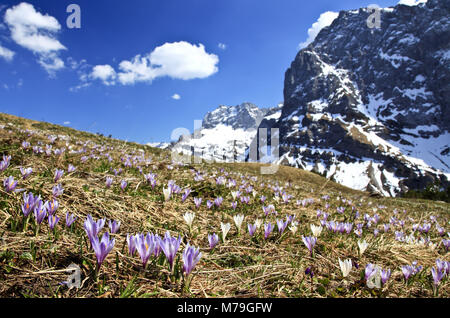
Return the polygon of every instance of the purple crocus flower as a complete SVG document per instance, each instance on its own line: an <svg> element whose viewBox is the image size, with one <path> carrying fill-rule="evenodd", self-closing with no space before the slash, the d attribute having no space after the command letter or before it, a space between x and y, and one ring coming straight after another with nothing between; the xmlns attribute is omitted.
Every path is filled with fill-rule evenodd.
<svg viewBox="0 0 450 318"><path fill-rule="evenodd" d="M305 271L305 275L309 275L312 279L314 277L314 273L311 267L308 267Z"/></svg>
<svg viewBox="0 0 450 318"><path fill-rule="evenodd" d="M143 268L145 268L149 258L154 252L155 244L154 240L152 240L151 234L147 232L147 235L142 234L138 234L135 236L135 240L136 250L137 250L142 262Z"/></svg>
<svg viewBox="0 0 450 318"><path fill-rule="evenodd" d="M10 163L11 157L12 156L7 156L3 155L3 159L0 163L0 172L1 172L7 169Z"/></svg>
<svg viewBox="0 0 450 318"><path fill-rule="evenodd" d="M214 203L209 200L207 200L206 204L208 209L212 209L210 208L212 207Z"/></svg>
<svg viewBox="0 0 450 318"><path fill-rule="evenodd" d="M264 224L264 237L266 240L272 231L274 227L270 222L266 224Z"/></svg>
<svg viewBox="0 0 450 318"><path fill-rule="evenodd" d="M71 164L69 164L68 167L68 173L71 173L75 171L76 169L76 167Z"/></svg>
<svg viewBox="0 0 450 318"><path fill-rule="evenodd" d="M61 185L62 184L59 184L55 186L52 189L52 195L53 197L57 197L63 194L64 190Z"/></svg>
<svg viewBox="0 0 450 318"><path fill-rule="evenodd" d="M97 237L99 232L103 228L105 223L105 219L101 219L96 222L93 219L91 215L88 215L87 218L84 223L84 228L90 240L92 241L92 238Z"/></svg>
<svg viewBox="0 0 450 318"><path fill-rule="evenodd" d="M448 239L443 239L442 242L447 252L449 250L450 246L450 240Z"/></svg>
<svg viewBox="0 0 450 318"><path fill-rule="evenodd" d="M244 196L240 198L240 199L242 203L246 203L247 205L250 204L250 197L248 196Z"/></svg>
<svg viewBox="0 0 450 318"><path fill-rule="evenodd" d="M26 141L23 141L22 144L22 148L25 149L29 148L30 147L30 143Z"/></svg>
<svg viewBox="0 0 450 318"><path fill-rule="evenodd" d="M17 181L15 181L13 176L9 176L9 177L5 179L3 183L4 185L5 191L9 193L15 191L13 192L17 192L16 189L17 185Z"/></svg>
<svg viewBox="0 0 450 318"><path fill-rule="evenodd" d="M389 269L385 270L382 270L381 273L381 281L384 286L389 278L390 278L391 274L391 270Z"/></svg>
<svg viewBox="0 0 450 318"><path fill-rule="evenodd" d="M248 223L248 228L249 234L252 238L255 232L256 232L257 226L256 224L252 224Z"/></svg>
<svg viewBox="0 0 450 318"><path fill-rule="evenodd" d="M112 223L110 219L109 224L110 232L113 234L117 233L120 227L120 222L121 224L120 220L118 223L115 219Z"/></svg>
<svg viewBox="0 0 450 318"><path fill-rule="evenodd" d="M185 251L184 249L182 257L183 261L183 270L187 277L190 274L200 259L202 254L203 253L199 252L199 248L196 248L192 246L191 247L189 243L186 246Z"/></svg>
<svg viewBox="0 0 450 318"><path fill-rule="evenodd" d="M214 204L218 207L220 207L223 201L223 198L221 197L219 197L214 200Z"/></svg>
<svg viewBox="0 0 450 318"><path fill-rule="evenodd" d="M153 184L156 180L155 179L156 175L152 173L148 173L150 174L144 174L144 177L147 182L152 185L152 189L154 187Z"/></svg>
<svg viewBox="0 0 450 318"><path fill-rule="evenodd" d="M51 230L53 230L57 223L59 222L60 218L55 215L49 214L48 217L48 223Z"/></svg>
<svg viewBox="0 0 450 318"><path fill-rule="evenodd" d="M122 180L121 183L120 188L121 186L122 191L126 191L125 190L128 184L125 180Z"/></svg>
<svg viewBox="0 0 450 318"><path fill-rule="evenodd" d="M215 233L211 234L208 234L208 238L210 249L213 249L217 244L219 240L219 236Z"/></svg>
<svg viewBox="0 0 450 318"><path fill-rule="evenodd" d="M418 266L417 263L418 263L417 261L413 261L412 264L413 271L413 275L417 274L418 272L422 270L423 267L422 266Z"/></svg>
<svg viewBox="0 0 450 318"><path fill-rule="evenodd" d="M54 176L54 181L55 183L58 182L58 181L63 175L64 174L64 170L56 169Z"/></svg>
<svg viewBox="0 0 450 318"><path fill-rule="evenodd" d="M202 200L202 198L195 197L194 199L194 203L197 209L198 208L199 208L201 204Z"/></svg>
<svg viewBox="0 0 450 318"><path fill-rule="evenodd" d="M450 262L439 260L441 259L437 259L436 262L436 267L439 271L443 271L446 274L448 274L450 270L449 263Z"/></svg>
<svg viewBox="0 0 450 318"><path fill-rule="evenodd" d="M127 241L129 255L132 256L135 254L136 250L136 237L132 235L127 234L126 242Z"/></svg>
<svg viewBox="0 0 450 318"><path fill-rule="evenodd" d="M344 229L347 234L350 234L353 227L353 224L351 223L344 223L343 226Z"/></svg>
<svg viewBox="0 0 450 318"><path fill-rule="evenodd" d="M189 189L185 189L184 194L182 196L182 202L184 202L189 195L191 191L191 189L187 188Z"/></svg>
<svg viewBox="0 0 450 318"><path fill-rule="evenodd" d="M35 206L34 210L34 214L37 224L41 224L47 215L47 209L46 205L41 202L43 201L39 201Z"/></svg>
<svg viewBox="0 0 450 318"><path fill-rule="evenodd" d="M101 242L98 237L99 236L94 236L91 240L91 244L97 258L98 269L100 267L109 253L111 251L115 244L115 239L110 240L108 232L105 232L102 237Z"/></svg>
<svg viewBox="0 0 450 318"><path fill-rule="evenodd" d="M25 217L27 217L34 208L38 200L40 200L40 197L36 196L35 198L32 193L28 193L26 195L24 192L23 196L23 200L24 202L21 206L22 211Z"/></svg>
<svg viewBox="0 0 450 318"><path fill-rule="evenodd" d="M30 176L33 171L33 169L31 168L26 168L20 167L20 171L22 176L23 181L24 180Z"/></svg>
<svg viewBox="0 0 450 318"><path fill-rule="evenodd" d="M438 286L440 282L444 276L445 272L435 267L432 267L431 270L432 275L433 279L433 282L435 286Z"/></svg>
<svg viewBox="0 0 450 318"><path fill-rule="evenodd" d="M155 234L151 236L151 237L154 242L154 255L156 258L159 257L160 254L162 249L161 248L161 244L160 246L161 239L158 234Z"/></svg>
<svg viewBox="0 0 450 318"><path fill-rule="evenodd" d="M106 187L109 188L110 188L113 182L113 178L111 177L106 177Z"/></svg>
<svg viewBox="0 0 450 318"><path fill-rule="evenodd" d="M71 226L75 221L78 218L73 215L75 214L70 214L70 216L68 210L66 213L66 225L67 227L71 227Z"/></svg>
<svg viewBox="0 0 450 318"><path fill-rule="evenodd" d="M163 239L160 239L160 244L161 248L165 255L170 265L171 270L173 267L173 263L181 242L181 236L177 237L179 238L171 237L170 233L167 231Z"/></svg>
<svg viewBox="0 0 450 318"><path fill-rule="evenodd" d="M405 281L409 281L407 280L412 276L414 271L413 267L409 265L406 265L401 267L405 280Z"/></svg>
<svg viewBox="0 0 450 318"><path fill-rule="evenodd" d="M277 218L276 222L278 230L280 235L282 235L282 234L287 226L289 222L289 220L284 221L282 220L278 220Z"/></svg>
<svg viewBox="0 0 450 318"><path fill-rule="evenodd" d="M309 237L302 236L302 240L305 245L308 249L310 253L310 255L312 255L313 249L317 241L317 238L313 236L314 237L308 236Z"/></svg>
<svg viewBox="0 0 450 318"><path fill-rule="evenodd" d="M437 223L436 225L436 229L438 233L440 236L444 236L445 234L445 230L442 226L441 228Z"/></svg>
<svg viewBox="0 0 450 318"><path fill-rule="evenodd" d="M237 201L233 201L231 205L232 209L235 210L236 210L237 206Z"/></svg>
<svg viewBox="0 0 450 318"><path fill-rule="evenodd" d="M52 201L47 201L46 200L45 205L49 214L54 214L58 208L59 206L59 202L56 200L50 200Z"/></svg>

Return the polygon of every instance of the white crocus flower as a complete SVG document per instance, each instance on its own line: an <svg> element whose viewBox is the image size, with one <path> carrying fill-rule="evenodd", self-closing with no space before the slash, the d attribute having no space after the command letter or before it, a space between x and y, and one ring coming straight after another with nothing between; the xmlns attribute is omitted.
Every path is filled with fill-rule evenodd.
<svg viewBox="0 0 450 318"><path fill-rule="evenodd" d="M235 215L233 218L234 221L239 233L240 233L242 224L244 219L244 215L240 214L241 215Z"/></svg>
<svg viewBox="0 0 450 318"><path fill-rule="evenodd" d="M170 199L171 195L172 192L170 187L166 188L163 188L163 192L165 200L166 201L168 201Z"/></svg>
<svg viewBox="0 0 450 318"><path fill-rule="evenodd" d="M261 226L263 222L262 220L258 219L256 219L254 223L257 229L259 229Z"/></svg>
<svg viewBox="0 0 450 318"><path fill-rule="evenodd" d="M294 223L293 221L289 227L289 229L293 234L294 236L295 234L296 233L298 229L297 224L298 226L298 222L294 221Z"/></svg>
<svg viewBox="0 0 450 318"><path fill-rule="evenodd" d="M343 277L347 277L349 274L352 268L352 263L351 259L349 259L342 261L339 257L339 263L340 267Z"/></svg>
<svg viewBox="0 0 450 318"><path fill-rule="evenodd" d="M321 227L323 226L317 226L313 224L311 224L310 227L313 234L313 236L318 237L320 236L323 228Z"/></svg>
<svg viewBox="0 0 450 318"><path fill-rule="evenodd" d="M257 191L253 190L252 194L253 196L253 198L255 198L257 194Z"/></svg>
<svg viewBox="0 0 450 318"><path fill-rule="evenodd" d="M186 212L184 216L183 217L185 221L189 227L190 229L192 226L192 224L195 217L195 213L192 213Z"/></svg>
<svg viewBox="0 0 450 318"><path fill-rule="evenodd" d="M225 242L226 237L231 227L231 224L229 223L223 223L221 222L222 238L223 242Z"/></svg>
<svg viewBox="0 0 450 318"><path fill-rule="evenodd" d="M231 194L233 198L233 200L236 200L237 194L239 192L235 191L232 191Z"/></svg>
<svg viewBox="0 0 450 318"><path fill-rule="evenodd" d="M360 255L362 255L365 251L369 245L364 239L364 241L360 241L360 239L357 243L359 248Z"/></svg>

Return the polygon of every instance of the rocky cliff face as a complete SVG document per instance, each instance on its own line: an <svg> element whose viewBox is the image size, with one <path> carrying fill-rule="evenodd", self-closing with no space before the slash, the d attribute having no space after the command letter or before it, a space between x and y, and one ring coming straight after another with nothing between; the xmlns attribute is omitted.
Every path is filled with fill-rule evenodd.
<svg viewBox="0 0 450 318"><path fill-rule="evenodd" d="M204 159L217 161L221 162L225 161L232 162L245 160L245 152L248 147L255 136L258 127L267 114L273 114L273 109L261 109L251 103L243 103L236 106L226 106L222 105L205 115L200 128L196 129L192 135L181 137L179 141L170 147L174 152L190 155L195 155Z"/></svg>
<svg viewBox="0 0 450 318"><path fill-rule="evenodd" d="M405 190L423 188L428 184L437 180L447 185L450 178L450 60L450 1L430 0L425 4L414 6L399 5L381 10L381 28L368 28L367 20L371 12L366 9L342 11L329 27L324 28L310 45L300 51L285 74L284 93L284 105L278 118L262 122L260 128L279 128L280 163L316 171L338 182L356 189L367 190L393 196Z"/></svg>

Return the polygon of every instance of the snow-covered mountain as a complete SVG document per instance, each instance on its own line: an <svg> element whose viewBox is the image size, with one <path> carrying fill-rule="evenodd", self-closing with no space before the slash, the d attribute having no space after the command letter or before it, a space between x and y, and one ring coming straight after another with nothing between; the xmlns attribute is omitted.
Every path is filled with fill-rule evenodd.
<svg viewBox="0 0 450 318"><path fill-rule="evenodd" d="M166 142L150 142L145 145L147 145L151 147L163 149L169 148L171 144Z"/></svg>
<svg viewBox="0 0 450 318"><path fill-rule="evenodd" d="M245 161L245 152L256 134L257 128L266 115L272 115L275 110L280 110L280 108L267 109L259 108L254 104L246 102L236 106L226 106L222 105L205 115L200 128L196 129L192 135L182 136L179 141L174 144L170 147L173 152L192 155L200 157L206 160L213 160L218 162L229 161Z"/></svg>
<svg viewBox="0 0 450 318"><path fill-rule="evenodd" d="M450 0L428 0L427 3L414 6L399 5L381 10L381 28L368 28L367 21L372 12L365 8L349 11L341 11L331 25L322 29L312 43L300 51L285 74L284 93L284 105L278 119L262 122L261 127L270 128L279 128L280 158L278 162L318 172L340 183L355 189L367 190L393 196L409 189L419 189L437 180L447 186L450 178L450 40Z"/></svg>

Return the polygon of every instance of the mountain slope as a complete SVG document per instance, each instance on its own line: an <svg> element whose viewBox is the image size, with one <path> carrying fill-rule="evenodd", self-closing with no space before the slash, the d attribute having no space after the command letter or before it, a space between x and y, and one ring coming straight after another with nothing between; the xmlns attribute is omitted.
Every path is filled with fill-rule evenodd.
<svg viewBox="0 0 450 318"><path fill-rule="evenodd" d="M280 163L317 171L338 182L356 189L373 191L386 195L394 196L409 189L419 189L436 180L448 186L450 167L450 112L448 102L450 98L449 42L450 24L450 1L429 0L425 5L412 6L398 5L394 8L386 8L381 11L381 28L368 28L367 22L370 12L366 9L342 11L329 27L324 28L309 46L300 51L285 74L284 93L284 105L279 119L264 127L280 128Z"/></svg>
<svg viewBox="0 0 450 318"><path fill-rule="evenodd" d="M67 127L29 120L0 113L0 178L4 183L0 190L0 297L101 297L204 298L217 297L296 297L433 297L431 266L437 266L436 259L448 259L449 203L401 198L369 197L367 193L350 189L304 170L283 166L274 175L260 175L261 164L248 163L178 164L172 162L169 151L79 131ZM360 274L370 263L392 272L392 277L380 288L367 287ZM199 248L201 256L190 275L181 276L188 246ZM179 239L179 246L173 248L175 262L172 266L161 247L168 236ZM415 262L424 269L405 284L401 267ZM339 259L350 259L359 265L343 281L339 266ZM449 298L450 281L445 277L439 284L439 297ZM230 224L229 232L211 248L209 238L214 233L220 236L225 224ZM111 238L115 243L111 250L99 252L101 246L90 244L100 236L103 248ZM304 242L313 235L318 238L310 253ZM79 280L66 269L74 265L79 268ZM365 253L357 251L362 239L369 244ZM138 247L138 236L156 239L142 244ZM313 232L311 225L322 226L321 233ZM14 190L8 182L12 177L17 182ZM72 225L67 226L67 215L74 217ZM191 226L187 224L189 213L194 213ZM244 218L239 228L236 221L240 214ZM81 284L69 288L72 278ZM308 275L307 268L314 271L314 280ZM96 221L96 227L88 220L88 214ZM250 234L250 227L259 223L256 230ZM166 199L168 188L174 189ZM52 214L42 218L37 216L48 213ZM24 169L32 169L24 176Z"/></svg>

